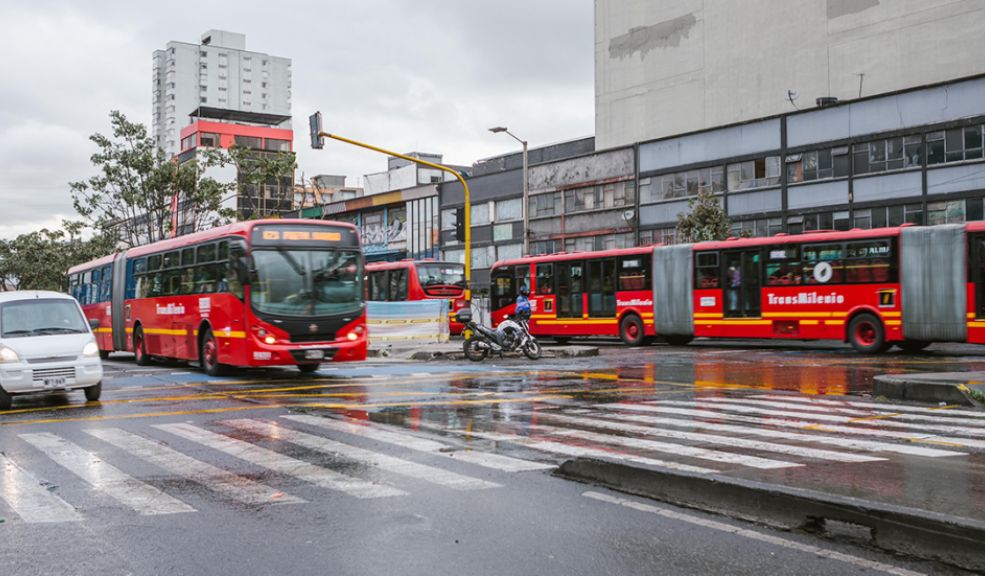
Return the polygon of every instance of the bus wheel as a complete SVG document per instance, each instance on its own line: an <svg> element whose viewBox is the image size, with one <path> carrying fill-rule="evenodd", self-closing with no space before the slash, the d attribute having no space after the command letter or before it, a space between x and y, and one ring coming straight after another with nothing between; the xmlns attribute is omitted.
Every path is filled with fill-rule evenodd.
<svg viewBox="0 0 985 576"><path fill-rule="evenodd" d="M200 341L200 364L207 375L212 376L221 376L224 372L224 368L219 362L219 356L217 342L210 328L206 329Z"/></svg>
<svg viewBox="0 0 985 576"><path fill-rule="evenodd" d="M693 337L689 335L668 335L664 337L664 338L669 345L674 346L685 346L690 343L693 339Z"/></svg>
<svg viewBox="0 0 985 576"><path fill-rule="evenodd" d="M300 372L304 374L309 374L317 371L321 364L300 364L296 366Z"/></svg>
<svg viewBox="0 0 985 576"><path fill-rule="evenodd" d="M620 336L623 342L630 346L638 346L642 343L644 336L644 330L643 323L639 317L634 314L629 314L624 317L620 323Z"/></svg>
<svg viewBox="0 0 985 576"><path fill-rule="evenodd" d="M879 319L872 315L873 314L861 314L852 319L849 325L848 332L849 341L858 352L865 354L873 354L881 352L885 350L885 332L882 324Z"/></svg>
<svg viewBox="0 0 985 576"><path fill-rule="evenodd" d="M133 345L136 364L140 366L146 366L150 364L150 359L146 351L146 346L145 339L142 327L137 327L134 332L133 341Z"/></svg>
<svg viewBox="0 0 985 576"><path fill-rule="evenodd" d="M912 340L903 340L905 341L895 343L904 353L915 353L925 349L932 343L928 341Z"/></svg>
<svg viewBox="0 0 985 576"><path fill-rule="evenodd" d="M569 337L552 337L553 340L556 344L560 345L564 345L568 344L571 340L571 338Z"/></svg>

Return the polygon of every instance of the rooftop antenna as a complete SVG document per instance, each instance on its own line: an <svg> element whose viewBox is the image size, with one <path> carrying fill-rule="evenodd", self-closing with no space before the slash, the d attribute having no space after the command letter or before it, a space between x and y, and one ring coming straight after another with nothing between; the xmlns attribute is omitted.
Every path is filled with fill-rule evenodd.
<svg viewBox="0 0 985 576"><path fill-rule="evenodd" d="M795 90L789 89L786 94L786 98L795 109L799 110L799 108L795 102L799 97L799 93Z"/></svg>

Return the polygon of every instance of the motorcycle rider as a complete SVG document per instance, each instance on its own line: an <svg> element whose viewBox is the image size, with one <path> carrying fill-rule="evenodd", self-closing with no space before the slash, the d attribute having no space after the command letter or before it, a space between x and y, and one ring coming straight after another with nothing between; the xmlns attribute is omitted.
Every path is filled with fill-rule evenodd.
<svg viewBox="0 0 985 576"><path fill-rule="evenodd" d="M518 295L516 301L515 309L514 313L517 318L525 321L529 319L531 312L531 308L529 298L529 290L525 284L524 284L519 287Z"/></svg>

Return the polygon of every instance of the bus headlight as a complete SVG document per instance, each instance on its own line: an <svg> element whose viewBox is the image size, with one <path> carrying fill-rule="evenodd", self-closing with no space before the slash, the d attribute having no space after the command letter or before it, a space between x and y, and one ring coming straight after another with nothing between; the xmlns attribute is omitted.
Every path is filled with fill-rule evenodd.
<svg viewBox="0 0 985 576"><path fill-rule="evenodd" d="M82 353L83 356L88 357L95 357L99 355L99 350L98 346L95 342L91 341L84 346Z"/></svg>
<svg viewBox="0 0 985 576"><path fill-rule="evenodd" d="M264 337L264 341L266 344L271 345L276 344L277 341L275 337L271 335L268 335Z"/></svg>
<svg viewBox="0 0 985 576"><path fill-rule="evenodd" d="M353 331L354 332L349 332L346 336L349 341L355 341L357 340L359 336Z"/></svg>
<svg viewBox="0 0 985 576"><path fill-rule="evenodd" d="M18 362L19 358L16 352L12 349L5 346L0 346L0 363L9 363Z"/></svg>

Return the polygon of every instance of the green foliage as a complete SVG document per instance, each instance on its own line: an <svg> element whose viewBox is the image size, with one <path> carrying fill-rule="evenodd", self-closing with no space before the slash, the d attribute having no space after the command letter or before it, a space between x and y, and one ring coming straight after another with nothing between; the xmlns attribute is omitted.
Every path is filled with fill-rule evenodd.
<svg viewBox="0 0 985 576"><path fill-rule="evenodd" d="M93 134L90 139L99 148L90 160L99 173L87 180L70 183L74 206L85 224L98 231L115 236L122 245L130 247L160 240L170 236L172 216L172 198L177 194L185 214L189 216L195 230L228 222L231 212L221 208L222 198L232 185L220 183L204 175L205 170L214 166L223 166L227 160L221 153L200 153L195 160L179 164L171 159L148 135L145 125L131 122L119 111L111 111L110 116L112 135Z"/></svg>
<svg viewBox="0 0 985 576"><path fill-rule="evenodd" d="M82 224L77 222L63 222L63 230L51 230L45 229L27 234L23 234L12 240L0 241L0 289L43 290L65 291L67 287L66 271L72 266L112 253L116 242L112 236L99 235L89 239L81 238Z"/></svg>
<svg viewBox="0 0 985 576"><path fill-rule="evenodd" d="M679 240L683 242L695 242L719 240L724 240L729 236L730 224L727 215L718 198L712 192L699 192L697 196L690 199L688 203L688 212L678 214L677 233Z"/></svg>

